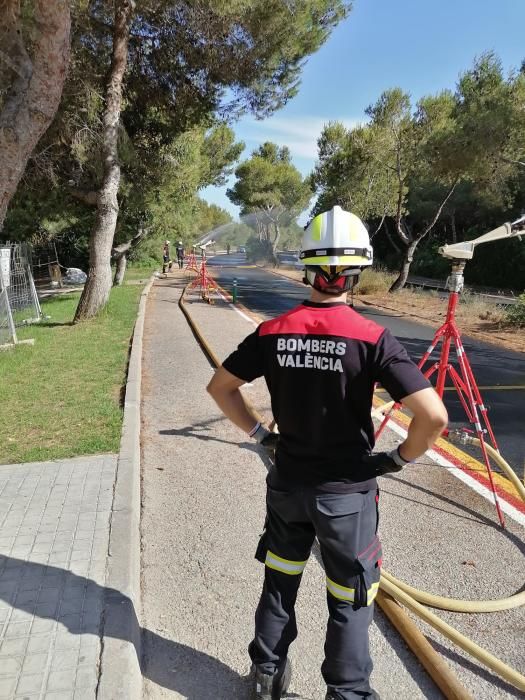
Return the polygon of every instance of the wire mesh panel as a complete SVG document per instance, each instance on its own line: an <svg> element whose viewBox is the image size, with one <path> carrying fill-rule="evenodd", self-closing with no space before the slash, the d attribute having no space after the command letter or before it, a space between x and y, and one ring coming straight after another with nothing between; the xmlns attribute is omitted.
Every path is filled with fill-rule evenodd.
<svg viewBox="0 0 525 700"><path fill-rule="evenodd" d="M30 256L30 250L28 244L0 244L0 274L2 278L2 287L6 292L14 324L18 326L38 321L42 318L42 314L32 274Z"/></svg>
<svg viewBox="0 0 525 700"><path fill-rule="evenodd" d="M0 281L0 347L3 346L16 343L16 334L8 299L7 290L3 287L1 278Z"/></svg>
<svg viewBox="0 0 525 700"><path fill-rule="evenodd" d="M36 287L63 287L61 267L59 260L56 246L53 241L40 240L35 235L31 242L31 266Z"/></svg>

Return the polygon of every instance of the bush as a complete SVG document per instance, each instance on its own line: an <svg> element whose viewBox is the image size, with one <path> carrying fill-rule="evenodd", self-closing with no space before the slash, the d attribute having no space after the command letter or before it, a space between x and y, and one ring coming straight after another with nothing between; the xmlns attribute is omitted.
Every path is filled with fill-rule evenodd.
<svg viewBox="0 0 525 700"><path fill-rule="evenodd" d="M361 295L368 294L386 293L398 275L381 269L372 269L368 268L360 275L360 279L357 287L356 288L356 293Z"/></svg>
<svg viewBox="0 0 525 700"><path fill-rule="evenodd" d="M521 327L525 326L525 293L519 296L515 304L508 307L505 317L505 321L509 324L517 327Z"/></svg>
<svg viewBox="0 0 525 700"><path fill-rule="evenodd" d="M266 241L261 241L256 235L251 235L246 242L246 253L247 261L252 263L263 262L268 262L273 260L273 257L271 249Z"/></svg>

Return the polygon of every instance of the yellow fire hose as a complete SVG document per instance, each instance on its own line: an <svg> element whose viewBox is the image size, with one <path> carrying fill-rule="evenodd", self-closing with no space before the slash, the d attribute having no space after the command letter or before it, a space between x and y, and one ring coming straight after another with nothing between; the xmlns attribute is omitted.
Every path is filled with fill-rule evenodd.
<svg viewBox="0 0 525 700"><path fill-rule="evenodd" d="M463 689L447 665L429 644L425 645L413 629L413 624L406 614L392 608L392 598L398 601L431 626L487 667L520 690L525 692L525 676L515 670L462 634L421 604L450 611L469 613L480 613L499 611L514 608L525 604L525 591L500 600L473 601L453 599L435 595L415 588L399 580L383 569L381 575L380 588L386 595L378 595L377 602L402 635L448 700L468 700L471 696ZM219 360L209 345L197 324L186 309L184 298L187 286L179 299L179 305L189 324L208 356L217 368L220 364ZM525 489L508 463L490 445L486 445L488 452L506 474L516 488L521 498L525 503ZM373 411L372 416L378 417L392 406L394 402L390 402ZM466 443L479 446L479 439L467 436Z"/></svg>

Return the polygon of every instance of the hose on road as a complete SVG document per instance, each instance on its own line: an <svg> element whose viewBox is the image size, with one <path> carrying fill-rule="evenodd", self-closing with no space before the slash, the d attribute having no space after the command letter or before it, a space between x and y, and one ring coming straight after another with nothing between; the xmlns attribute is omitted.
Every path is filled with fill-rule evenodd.
<svg viewBox="0 0 525 700"><path fill-rule="evenodd" d="M411 620L406 613L392 610L392 598L398 601L431 626L487 667L520 690L525 692L525 676L509 666L425 608L424 605L449 611L467 613L491 612L511 609L525 604L525 591L500 600L490 600L474 601L453 599L435 595L415 588L401 581L383 569L381 575L380 588L386 595L377 597L377 602L405 639L438 686L449 700L467 700L471 697L460 685L450 669L430 645L423 647L422 641L413 633ZM181 294L179 305L189 324L208 356L216 367L221 365L199 327L186 308L185 301L186 287ZM525 489L512 469L497 451L486 445L489 453L507 475L517 490L521 498L525 503ZM480 445L478 438L468 437L471 445ZM381 412L388 410L394 402L381 406ZM378 410L374 409L373 414L376 418Z"/></svg>

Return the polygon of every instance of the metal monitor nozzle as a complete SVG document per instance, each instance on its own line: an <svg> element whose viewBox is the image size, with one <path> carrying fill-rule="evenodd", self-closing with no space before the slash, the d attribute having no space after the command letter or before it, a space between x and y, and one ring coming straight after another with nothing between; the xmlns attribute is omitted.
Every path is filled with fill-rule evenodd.
<svg viewBox="0 0 525 700"><path fill-rule="evenodd" d="M202 250L204 250L207 246L212 245L215 241L212 239L203 244L197 244L193 247L197 247L197 246Z"/></svg>
<svg viewBox="0 0 525 700"><path fill-rule="evenodd" d="M454 244L442 246L438 248L438 253L444 257L457 261L465 261L473 258L475 247L480 244L499 240L516 236L520 238L525 234L525 215L511 223L506 223L499 227L475 239Z"/></svg>

